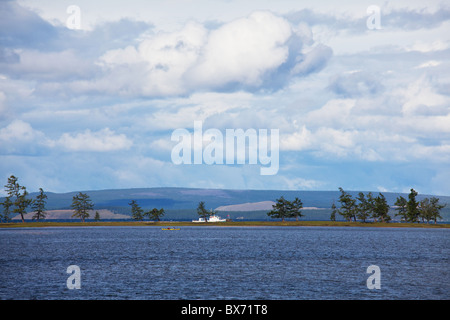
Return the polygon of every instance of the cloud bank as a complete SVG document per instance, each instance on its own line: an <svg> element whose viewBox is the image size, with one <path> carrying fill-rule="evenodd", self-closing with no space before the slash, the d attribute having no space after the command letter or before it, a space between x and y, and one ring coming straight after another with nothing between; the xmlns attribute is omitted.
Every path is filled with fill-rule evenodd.
<svg viewBox="0 0 450 320"><path fill-rule="evenodd" d="M408 191L412 186L423 193L448 194L450 172L447 164L450 159L450 77L448 57L450 52L450 12L446 4L436 0L426 8L404 1L384 4L381 8L381 30L368 30L366 8L340 4L331 11L329 2L313 4L308 9L297 3L282 1L264 8L261 4L230 1L219 6L229 11L212 14L211 5L183 14L184 2L180 2L179 18L169 17L178 22L170 27L152 16L155 21L145 20L139 15L119 14L114 3L102 19L89 21L90 29L72 30L65 26L66 13L63 9L61 21L48 18L57 9L34 1L0 1L0 179L16 173L32 190L41 187L58 191L120 187L172 186L271 189L343 189ZM192 129L194 121L202 121L204 129L280 129L280 170L274 177L261 177L256 166L175 166L170 159L172 131L178 128ZM95 16L83 1L81 7L83 16ZM141 9L138 2L130 1L129 8Z"/></svg>

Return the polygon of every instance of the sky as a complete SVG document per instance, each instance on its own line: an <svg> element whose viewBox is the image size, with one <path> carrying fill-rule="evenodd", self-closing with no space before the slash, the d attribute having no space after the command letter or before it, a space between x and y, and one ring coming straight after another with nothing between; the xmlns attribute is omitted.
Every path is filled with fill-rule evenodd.
<svg viewBox="0 0 450 320"><path fill-rule="evenodd" d="M9 175L15 175L28 191L66 192L84 190L155 187L175 187L289 190L352 190L381 192L408 192L412 187L421 194L450 195L450 4L446 1L356 1L156 0L99 1L76 0L8 0L0 2L0 180L6 184ZM279 130L279 167L275 174L261 175L262 162L178 164L173 161L172 152L177 143L171 136L178 128L194 134L194 122L202 124L203 130L224 134L230 129L255 130L260 138L262 130ZM201 149L213 142L204 134Z"/></svg>

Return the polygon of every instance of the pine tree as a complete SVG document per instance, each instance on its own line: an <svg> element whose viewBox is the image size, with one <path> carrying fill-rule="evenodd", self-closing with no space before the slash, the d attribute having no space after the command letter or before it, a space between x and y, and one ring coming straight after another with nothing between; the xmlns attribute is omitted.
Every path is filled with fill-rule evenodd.
<svg viewBox="0 0 450 320"><path fill-rule="evenodd" d="M374 204L373 213L375 218L380 218L382 223L386 222L389 222L392 218L388 215L390 207L387 203L385 196L381 193L379 193L379 194L374 200Z"/></svg>
<svg viewBox="0 0 450 320"><path fill-rule="evenodd" d="M36 196L36 198L33 202L32 206L32 210L35 211L35 212L32 218L34 221L35 219L38 221L41 219L45 219L46 213L45 205L46 203L47 196L44 192L42 188L39 189L40 193Z"/></svg>
<svg viewBox="0 0 450 320"><path fill-rule="evenodd" d="M422 220L422 222L427 221L428 224L431 219L432 219L432 207L429 198L423 198L419 203L419 210L420 214L419 215Z"/></svg>
<svg viewBox="0 0 450 320"><path fill-rule="evenodd" d="M357 198L359 202L356 207L357 211L356 215L358 219L361 219L365 223L366 219L370 217L373 210L373 204L374 200L371 192L368 193L367 197L366 199L366 195L362 192L360 192Z"/></svg>
<svg viewBox="0 0 450 320"><path fill-rule="evenodd" d="M407 201L404 197L400 196L398 198L397 196L396 202L393 204L398 208L394 209L398 212L395 215L401 216L401 219L405 221L408 221L407 208Z"/></svg>
<svg viewBox="0 0 450 320"><path fill-rule="evenodd" d="M148 216L150 220L160 221L162 216L164 216L165 212L163 208L162 208L158 210L157 208L153 208L152 210L145 213L146 214L143 214Z"/></svg>
<svg viewBox="0 0 450 320"><path fill-rule="evenodd" d="M287 201L282 195L278 200L277 198L275 205L272 206L274 209L267 213L267 215L273 218L277 218L282 219L283 223L285 218L295 218L297 222L299 217L305 216L300 212L302 212L303 204L301 200L297 197L292 201Z"/></svg>
<svg viewBox="0 0 450 320"><path fill-rule="evenodd" d="M133 219L138 221L142 221L144 217L144 213L143 209L139 206L135 200L133 200L128 204L132 206L131 211L131 215Z"/></svg>
<svg viewBox="0 0 450 320"><path fill-rule="evenodd" d="M13 175L12 175L7 179L7 183L5 186L5 190L10 198L17 197L19 196L20 192L20 186L17 181L18 181L18 178Z"/></svg>
<svg viewBox="0 0 450 320"><path fill-rule="evenodd" d="M93 209L94 205L88 195L81 192L80 192L75 196L73 198L72 204L71 206L75 213L71 216L74 217L79 217L84 224L85 220L85 219L89 217L89 211Z"/></svg>
<svg viewBox="0 0 450 320"><path fill-rule="evenodd" d="M25 213L26 215L26 210L31 204L33 199L27 198L28 194L25 187L22 186L21 188L22 192L18 198L16 204L17 208L15 209L17 213L19 213L21 216L22 222L25 222L24 217Z"/></svg>
<svg viewBox="0 0 450 320"><path fill-rule="evenodd" d="M11 208L13 205L9 196L7 198L6 196L4 201L0 203L3 207L3 210L1 214L0 212L0 222L3 221L8 222L12 219L11 218L9 215L11 214Z"/></svg>
<svg viewBox="0 0 450 320"><path fill-rule="evenodd" d="M352 217L356 222L356 215L357 209L356 204L356 200L352 198L350 194L346 192L340 187L339 189L341 193L340 198L339 196L339 201L341 205L340 209L338 209L338 213L344 217L347 221L351 221Z"/></svg>
<svg viewBox="0 0 450 320"><path fill-rule="evenodd" d="M419 218L420 212L418 206L419 208L419 204L416 200L416 196L419 194L413 189L411 189L408 197L408 201L406 205L406 215L409 223L410 222L419 222Z"/></svg>
<svg viewBox="0 0 450 320"><path fill-rule="evenodd" d="M205 203L204 201L200 201L198 206L197 209L197 213L199 216L200 217L204 219L204 222L207 222L207 218L211 215L215 213L211 211L207 211L205 207Z"/></svg>
<svg viewBox="0 0 450 320"><path fill-rule="evenodd" d="M281 219L284 223L284 219L290 217L290 213L291 211L290 206L290 202L286 200L282 195L273 206L273 210L272 210L266 214L272 218L276 218Z"/></svg>
<svg viewBox="0 0 450 320"><path fill-rule="evenodd" d="M437 218L442 219L442 217L440 214L440 210L444 208L447 205L445 204L443 205L439 204L439 198L433 197L430 200L432 208L432 220L433 218L435 225L437 222Z"/></svg>
<svg viewBox="0 0 450 320"><path fill-rule="evenodd" d="M296 197L293 202L288 201L288 216L291 217L295 217L296 221L298 221L298 218L304 216L301 212L302 207L303 209L303 204L301 200L300 199Z"/></svg>
<svg viewBox="0 0 450 320"><path fill-rule="evenodd" d="M336 221L336 217L337 209L335 203L333 202L331 207L332 211L331 210L330 220L332 221Z"/></svg>
<svg viewBox="0 0 450 320"><path fill-rule="evenodd" d="M26 214L26 210L31 203L32 203L32 199L27 198L28 194L25 186L20 186L18 182L18 178L12 175L8 178L8 182L5 186L5 189L12 204L13 208L12 213L20 214L22 222L25 222L24 218L24 214Z"/></svg>

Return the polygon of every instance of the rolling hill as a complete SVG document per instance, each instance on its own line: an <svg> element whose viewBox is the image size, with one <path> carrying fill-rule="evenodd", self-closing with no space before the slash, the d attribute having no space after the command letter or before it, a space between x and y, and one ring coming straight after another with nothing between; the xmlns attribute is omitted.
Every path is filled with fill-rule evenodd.
<svg viewBox="0 0 450 320"><path fill-rule="evenodd" d="M166 213L164 217L165 220L189 220L197 217L196 209L200 201L204 201L207 209L218 210L221 216L228 216L233 219L245 219L268 220L267 214L275 200L282 196L289 200L298 197L303 201L305 220L329 220L331 204L339 199L340 191L295 191L273 190L243 190L184 188L134 188L132 189L116 189L81 191L88 194L95 205L94 210L106 210L119 215L115 216L108 213L108 219L123 219L123 215L130 216L130 200L135 200L145 210L156 208L164 208ZM72 202L72 197L80 191L66 193L55 193L47 192L48 197L47 210L69 210ZM442 210L441 214L445 221L450 221L450 196L438 196L441 203L447 203L447 207ZM407 194L385 192L384 194L388 202L392 207L396 198L401 195L407 199ZM419 194L417 198L419 200L433 195L423 195ZM359 191L348 191L352 196L356 197ZM30 197L35 197L37 193L31 193ZM379 192L373 192L376 196ZM60 219L62 215L57 215Z"/></svg>

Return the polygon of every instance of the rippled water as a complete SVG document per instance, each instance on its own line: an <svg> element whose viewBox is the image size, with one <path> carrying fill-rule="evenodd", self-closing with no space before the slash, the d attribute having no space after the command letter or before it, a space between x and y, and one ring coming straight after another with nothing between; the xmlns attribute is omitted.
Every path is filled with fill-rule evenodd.
<svg viewBox="0 0 450 320"><path fill-rule="evenodd" d="M0 299L290 299L450 299L450 229L323 227L182 227L180 231L164 231L159 227L91 227L0 229ZM81 289L68 290L66 283L69 276L66 272L68 265L78 265L81 270ZM369 276L366 268L376 264L380 269L381 289L368 290L366 283Z"/></svg>

